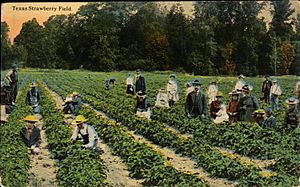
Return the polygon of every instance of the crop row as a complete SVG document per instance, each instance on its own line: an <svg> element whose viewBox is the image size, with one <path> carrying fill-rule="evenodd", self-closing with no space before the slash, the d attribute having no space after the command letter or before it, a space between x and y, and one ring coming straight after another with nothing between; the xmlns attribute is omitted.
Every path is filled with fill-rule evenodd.
<svg viewBox="0 0 300 187"><path fill-rule="evenodd" d="M54 101L46 90L42 86L38 86L41 92L41 100L42 112L44 124L45 131L47 136L48 144L48 148L51 150L53 158L58 159L58 166L57 179L60 186L103 186L107 185L106 178L105 167L99 155L95 152L91 150L81 147L80 143L72 143L70 140L71 134L71 130L69 126L63 121L63 115L61 111L57 108Z"/></svg>
<svg viewBox="0 0 300 187"><path fill-rule="evenodd" d="M74 82L67 83L67 79L64 79L65 83L64 85L58 82L59 86L64 87L59 94L65 94L63 93L70 89L76 89L82 93L85 100L96 108L105 112L127 125L130 130L134 130L138 133L144 136L155 143L163 146L167 146L174 149L184 155L190 156L197 161L198 165L206 169L212 176L225 177L231 179L241 179L256 175L254 176L262 180L255 180L254 183L273 183L273 177L266 178L261 175L259 169L253 166L245 166L238 160L234 160L222 154L215 148L213 148L207 144L194 140L186 141L179 138L174 134L167 131L164 125L156 121L147 121L136 118L133 113L133 108L125 107L130 105L127 100L118 101L108 100L105 102L99 100L106 98L98 92L93 91L93 87L87 87L88 83L80 79L80 86ZM56 90L58 93L60 89L56 86Z"/></svg>
<svg viewBox="0 0 300 187"><path fill-rule="evenodd" d="M24 143L20 136L20 130L23 124L20 120L26 116L31 114L31 107L25 104L26 88L22 83L26 83L27 78L25 77L22 82L19 86L20 87L18 95L16 101L16 106L8 118L8 122L1 127L0 134L0 174L2 179L3 185L8 186L25 186L28 175L28 170L30 166L30 162L28 154L28 148Z"/></svg>
<svg viewBox="0 0 300 187"><path fill-rule="evenodd" d="M118 155L124 160L125 160L129 168L130 172L130 176L137 178L144 178L146 179L143 185L148 186L206 186L204 181L190 174L178 171L167 163L166 158L165 158L153 150L148 147L147 145L136 142L132 136L128 132L125 128L112 121L107 119L101 115L97 115L93 110L88 107L84 106L80 112L82 114L88 117L91 125L95 127L99 133L99 136L112 148L113 154Z"/></svg>

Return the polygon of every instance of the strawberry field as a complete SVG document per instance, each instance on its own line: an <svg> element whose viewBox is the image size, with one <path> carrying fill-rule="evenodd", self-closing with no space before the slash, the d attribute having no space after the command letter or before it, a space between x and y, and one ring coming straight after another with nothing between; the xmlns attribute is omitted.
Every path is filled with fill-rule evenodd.
<svg viewBox="0 0 300 187"><path fill-rule="evenodd" d="M184 106L185 98L185 83L197 77L186 74L176 74L179 85L179 101L170 109L154 107L157 91L166 87L169 76L169 72L143 72L147 86L147 93L151 106L152 112L151 121L139 118L135 114L135 96L127 95L125 81L128 72L115 72L107 73L49 70L21 70L20 75L22 82L17 100L17 106L8 119L8 123L1 127L1 137L0 158L0 175L4 186L26 186L30 164L27 150L19 137L19 128L23 125L20 121L23 117L30 114L30 107L26 106L24 102L29 81L33 79L37 81L42 98L41 103L44 126L51 158L55 160L57 169L56 178L59 186L118 186L108 178L110 168L99 154L90 150L82 148L79 143L70 142L71 128L66 124L62 111L58 107L54 95L63 100L69 92L79 92L85 104L78 113L85 116L90 124L95 128L104 144L108 146L112 154L120 158L129 171L129 178L142 181L141 186L299 186L300 168L300 156L298 150L300 129L288 130L283 127L284 114L287 107L283 101L288 97L294 95L293 90L297 80L294 76L277 77L279 82L283 89L283 94L280 98L280 110L275 112L276 126L272 129L264 129L254 123L245 122L216 124L206 120L186 118ZM202 90L206 93L209 83L213 80L217 80L219 89L224 93L223 101L228 102L230 95L226 94L233 90L237 77L208 77L198 76L203 84ZM180 157L187 158L196 163L194 167L202 174L189 172L190 170L177 167L171 163L172 157L161 150L168 149ZM254 87L252 94L259 98L263 78L256 77L245 79ZM105 89L105 82L106 78L115 78L117 83L108 90ZM141 142L136 136L140 137L149 143ZM259 103L262 109L266 104ZM215 184L214 181L222 181ZM153 147L158 145L158 149Z"/></svg>

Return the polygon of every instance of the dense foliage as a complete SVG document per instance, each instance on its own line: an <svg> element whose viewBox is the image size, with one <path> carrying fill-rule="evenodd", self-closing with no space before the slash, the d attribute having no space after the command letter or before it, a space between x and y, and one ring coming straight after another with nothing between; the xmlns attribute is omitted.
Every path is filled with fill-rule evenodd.
<svg viewBox="0 0 300 187"><path fill-rule="evenodd" d="M299 33L299 17L296 23L291 17L294 11L289 1L273 1L270 3L272 18L269 30L266 21L258 16L265 7L266 3L260 3L252 1L195 2L193 16L184 15L184 10L181 4L175 4L168 10L154 2L111 2L89 3L80 7L76 14L64 15L57 15L49 17L41 26L35 18L24 23L20 32L13 42L9 40L7 35L9 28L5 22L1 22L1 68L7 69L11 63L16 61L26 67L75 69L82 68L95 71L130 70L140 68L147 70L170 70L185 71L203 75L232 75L242 73L246 75L269 74L281 74L300 73L294 69L299 66L299 34L293 30L293 25ZM278 69L283 67L283 71L278 71Z"/></svg>

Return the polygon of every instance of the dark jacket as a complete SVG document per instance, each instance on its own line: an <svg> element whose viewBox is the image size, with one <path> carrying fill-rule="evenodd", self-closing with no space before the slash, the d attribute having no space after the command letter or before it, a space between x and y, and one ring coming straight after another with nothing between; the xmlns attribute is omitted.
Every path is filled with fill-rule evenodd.
<svg viewBox="0 0 300 187"><path fill-rule="evenodd" d="M285 115L285 127L289 127L298 128L296 127L300 126L300 111L296 108L292 110L288 110Z"/></svg>
<svg viewBox="0 0 300 187"><path fill-rule="evenodd" d="M191 116L195 116L204 114L207 115L208 113L207 105L204 93L201 90L197 96L195 91L191 91L193 92L189 93L186 99L185 110L186 108L186 113L191 114ZM197 110L199 111L196 111Z"/></svg>
<svg viewBox="0 0 300 187"><path fill-rule="evenodd" d="M138 76L136 82L136 92L140 91L140 90L144 93L146 93L146 83L144 77L140 76Z"/></svg>
<svg viewBox="0 0 300 187"><path fill-rule="evenodd" d="M136 110L143 111L148 111L146 110L150 107L150 103L148 101L147 97L144 97L143 100L139 100L139 97L137 96Z"/></svg>
<svg viewBox="0 0 300 187"><path fill-rule="evenodd" d="M272 114L271 116L267 118L263 121L261 126L264 128L271 128L275 126L276 120L274 116Z"/></svg>
<svg viewBox="0 0 300 187"><path fill-rule="evenodd" d="M26 127L22 127L20 131L21 138L22 138L25 144L29 147L32 147L30 146L35 145L37 147L39 146L41 142L40 129L34 126L34 128L32 130L32 134L30 138L28 140L26 136L26 131L27 131Z"/></svg>
<svg viewBox="0 0 300 187"><path fill-rule="evenodd" d="M40 102L40 95L38 89L34 88L36 89L31 89L27 92L26 103L29 104L33 105Z"/></svg>
<svg viewBox="0 0 300 187"><path fill-rule="evenodd" d="M221 108L221 106L222 102L215 100L217 101L213 101L211 104L210 109L210 116L214 119L218 116L216 115L217 113Z"/></svg>
<svg viewBox="0 0 300 187"><path fill-rule="evenodd" d="M231 100L228 104L227 109L227 113L229 116L229 121L236 122L237 122L238 118L238 100Z"/></svg>
<svg viewBox="0 0 300 187"><path fill-rule="evenodd" d="M239 102L238 105L239 120L242 121L252 121L252 116L253 112L259 108L259 104L257 100L254 96L245 96L247 97L242 97ZM244 107L246 108L243 108Z"/></svg>
<svg viewBox="0 0 300 187"><path fill-rule="evenodd" d="M269 80L265 80L263 83L262 87L262 91L263 93L267 93L270 94L270 90L272 85L272 82Z"/></svg>

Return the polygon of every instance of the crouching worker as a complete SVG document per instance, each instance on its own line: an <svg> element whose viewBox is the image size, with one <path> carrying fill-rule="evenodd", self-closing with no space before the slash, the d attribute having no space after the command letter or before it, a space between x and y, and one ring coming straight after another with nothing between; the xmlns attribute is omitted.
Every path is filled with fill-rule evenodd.
<svg viewBox="0 0 300 187"><path fill-rule="evenodd" d="M137 94L137 100L136 109L136 113L139 117L148 118L146 119L151 120L150 115L151 117L151 112L150 105L148 101L147 96L140 90Z"/></svg>
<svg viewBox="0 0 300 187"><path fill-rule="evenodd" d="M253 114L253 119L258 125L263 126L263 122L265 121L265 110L261 109L258 109L254 111Z"/></svg>
<svg viewBox="0 0 300 187"><path fill-rule="evenodd" d="M73 134L71 138L72 141L78 140L82 140L83 142L82 148L83 147L88 148L96 150L99 150L99 148L97 148L98 138L98 134L95 130L93 126L89 125L85 122L88 120L83 117L85 116L79 115L77 116L76 116L75 120L72 121L72 125L76 125L75 130L74 128Z"/></svg>
<svg viewBox="0 0 300 187"><path fill-rule="evenodd" d="M20 135L26 145L30 148L31 152L31 153L38 154L40 151L39 146L41 142L40 130L39 128L35 126L35 124L38 120L34 117L36 116L27 116L22 120L26 122L25 126L22 127L20 131Z"/></svg>
<svg viewBox="0 0 300 187"><path fill-rule="evenodd" d="M39 102L40 104L40 94L37 88L36 87L35 81L34 83L33 81L30 85L30 89L27 93L26 102L26 104L31 105L33 109L33 113L35 114L40 113L41 109Z"/></svg>

